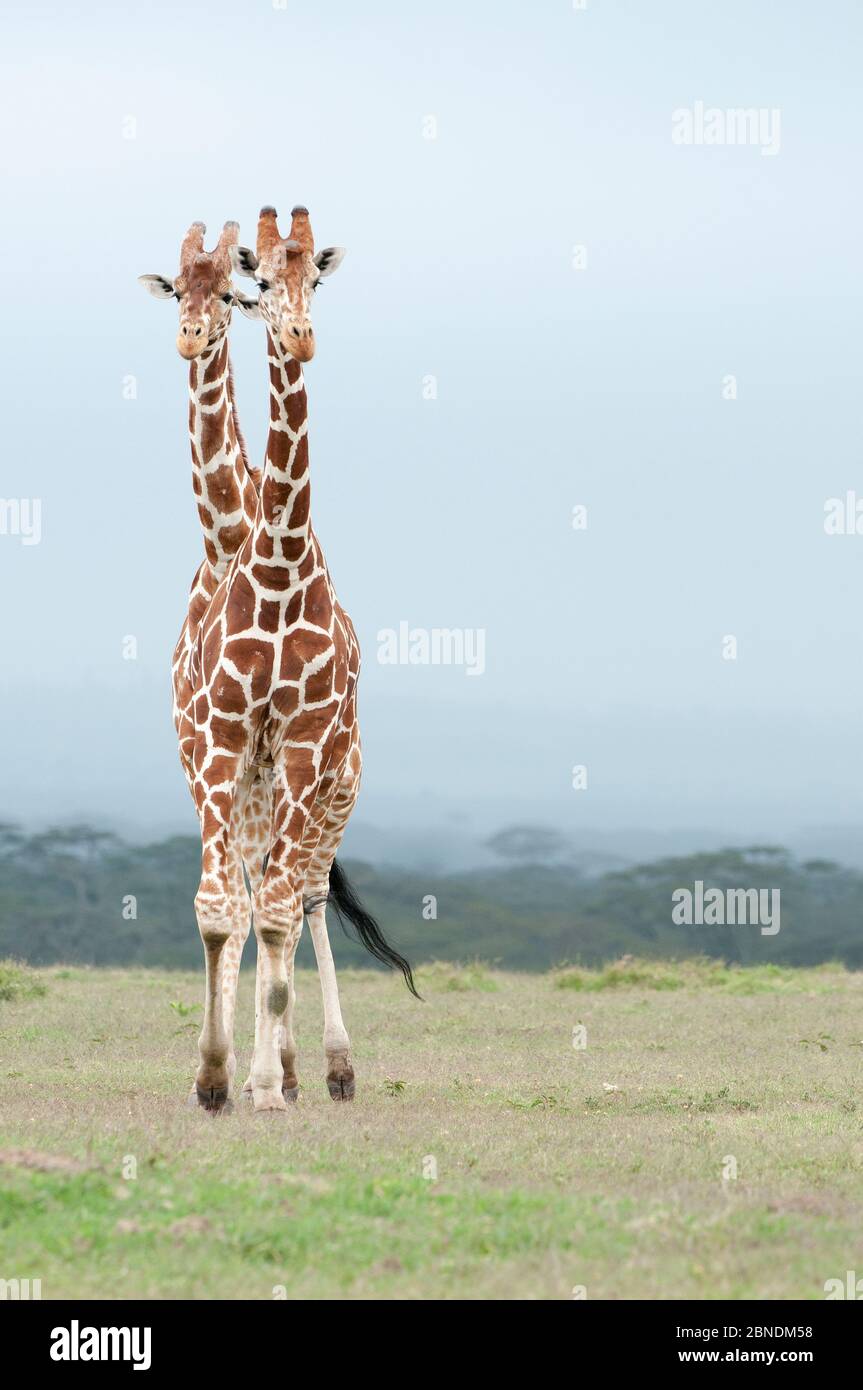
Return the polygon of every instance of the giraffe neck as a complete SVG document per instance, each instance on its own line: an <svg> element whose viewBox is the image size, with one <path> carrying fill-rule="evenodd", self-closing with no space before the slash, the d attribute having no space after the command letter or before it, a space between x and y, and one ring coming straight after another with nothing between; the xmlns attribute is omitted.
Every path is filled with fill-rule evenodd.
<svg viewBox="0 0 863 1390"><path fill-rule="evenodd" d="M192 456L193 482L203 534L206 559L217 578L221 577L253 527L257 506L257 492L254 473L249 467L244 443L234 405L233 383L227 337L225 332L211 348L190 363L189 382L189 430Z"/></svg>
<svg viewBox="0 0 863 1390"><path fill-rule="evenodd" d="M297 569L308 554L312 539L307 429L307 399L301 365L282 351L268 330L268 357L270 377L270 423L258 514L255 529L255 552L278 568Z"/></svg>

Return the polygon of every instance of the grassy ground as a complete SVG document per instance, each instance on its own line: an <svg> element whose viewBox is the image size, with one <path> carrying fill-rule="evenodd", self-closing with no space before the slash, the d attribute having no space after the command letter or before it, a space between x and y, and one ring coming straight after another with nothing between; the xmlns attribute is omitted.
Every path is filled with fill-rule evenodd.
<svg viewBox="0 0 863 1390"><path fill-rule="evenodd" d="M863 1141L860 1076L863 1047L863 976L832 968L797 971L625 962L606 969L527 977L434 966L419 972L425 1004L415 1003L392 976L345 970L340 978L358 1081L354 1104L334 1106L325 1090L318 981L307 973L298 980L301 1099L286 1115L255 1116L240 1108L218 1121L183 1109L194 1071L202 979L198 975L137 971L44 970L37 978L0 968L0 1278L41 1278L43 1297L566 1299L581 1285L589 1298L821 1298L825 1280L863 1269ZM253 980L243 977L239 1013L240 1078L250 1052ZM572 1046L577 1026L586 1028L586 1048Z"/></svg>

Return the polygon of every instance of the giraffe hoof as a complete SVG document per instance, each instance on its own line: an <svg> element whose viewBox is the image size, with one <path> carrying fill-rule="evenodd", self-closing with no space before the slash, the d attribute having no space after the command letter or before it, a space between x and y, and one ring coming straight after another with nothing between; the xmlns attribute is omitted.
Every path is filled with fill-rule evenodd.
<svg viewBox="0 0 863 1390"><path fill-rule="evenodd" d="M252 1096L255 1114L275 1111L284 1112L288 1108L280 1086L268 1086L253 1089Z"/></svg>
<svg viewBox="0 0 863 1390"><path fill-rule="evenodd" d="M200 1087L197 1083L187 1103L190 1108L199 1107L212 1114L230 1114L233 1109L233 1104L228 1095L228 1087Z"/></svg>
<svg viewBox="0 0 863 1390"><path fill-rule="evenodd" d="M299 1085L297 1084L291 1087L282 1086L282 1095L286 1102L291 1103L296 1103L299 1096Z"/></svg>
<svg viewBox="0 0 863 1390"><path fill-rule="evenodd" d="M332 1100L337 1102L353 1100L355 1093L355 1086L354 1073L349 1054L347 1050L339 1049L328 1054L327 1058L329 1067L326 1077L327 1086Z"/></svg>

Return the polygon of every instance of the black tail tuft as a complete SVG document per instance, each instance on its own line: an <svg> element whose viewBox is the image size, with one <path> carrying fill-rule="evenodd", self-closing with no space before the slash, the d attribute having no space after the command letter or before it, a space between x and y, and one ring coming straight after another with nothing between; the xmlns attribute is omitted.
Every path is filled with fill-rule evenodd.
<svg viewBox="0 0 863 1390"><path fill-rule="evenodd" d="M329 873L329 901L335 908L343 928L347 933L348 923L353 928L359 940L372 956L391 968L400 970L411 993L417 998L421 998L416 988L409 962L387 942L376 920L366 911L340 865L334 860Z"/></svg>

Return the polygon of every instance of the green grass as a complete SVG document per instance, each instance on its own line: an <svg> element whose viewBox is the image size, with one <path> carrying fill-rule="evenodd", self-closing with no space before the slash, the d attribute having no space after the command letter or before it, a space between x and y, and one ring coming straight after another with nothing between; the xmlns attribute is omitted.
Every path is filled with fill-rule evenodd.
<svg viewBox="0 0 863 1390"><path fill-rule="evenodd" d="M741 967L699 957L673 962L636 959L625 957L601 969L563 968L554 973L554 981L557 988L592 992L618 988L639 987L651 990L676 990L688 988L721 989L730 994L739 995L791 992L803 989L828 991L836 974L844 970L841 964L824 965L803 970L770 964Z"/></svg>
<svg viewBox="0 0 863 1390"><path fill-rule="evenodd" d="M0 1001L8 1001L18 998L31 998L43 995L46 991L46 986L36 973L26 964L8 959L0 960Z"/></svg>
<svg viewBox="0 0 863 1390"><path fill-rule="evenodd" d="M495 977L486 964L479 961L463 964L436 961L421 967L416 974L421 993L423 988L434 990L442 989L461 992L477 990L484 992L495 992L498 987Z"/></svg>
<svg viewBox="0 0 863 1390"><path fill-rule="evenodd" d="M287 1113L256 1116L242 1107L218 1121L184 1108L194 1072L202 981L196 974L133 970L23 972L0 1007L0 1278L41 1278L44 1298L566 1299L582 1284L590 1298L821 1298L824 1281L863 1267L863 1119L858 1103L863 1027L863 977L837 968L732 970L707 962L667 963L626 960L599 972L565 970L542 977L498 973L482 965L425 967L419 977L426 1002L418 1005L393 977L347 969L339 976L357 1075L357 1101L337 1107L325 1089L318 982L309 972L298 978L301 1101ZM242 976L238 1038L241 1083L250 1056L253 979ZM575 1026L586 1029L586 1048L572 1046Z"/></svg>

